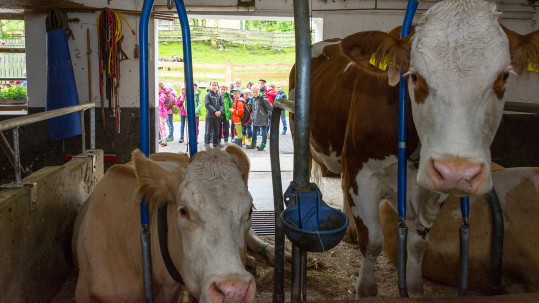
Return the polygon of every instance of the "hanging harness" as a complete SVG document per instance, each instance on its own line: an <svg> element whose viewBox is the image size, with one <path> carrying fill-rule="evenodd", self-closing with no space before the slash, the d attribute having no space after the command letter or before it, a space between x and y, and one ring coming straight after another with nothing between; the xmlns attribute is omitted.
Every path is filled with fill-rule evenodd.
<svg viewBox="0 0 539 303"><path fill-rule="evenodd" d="M129 58L122 48L123 34L122 18L126 23L135 37L136 33L124 16L117 12L109 8L104 8L97 20L99 59L99 72L100 94L102 98L105 94L109 102L109 108L113 108L112 115L115 120L115 128L118 134L120 133L120 115L121 111L119 101L120 73L120 62ZM101 102L104 102L103 97Z"/></svg>

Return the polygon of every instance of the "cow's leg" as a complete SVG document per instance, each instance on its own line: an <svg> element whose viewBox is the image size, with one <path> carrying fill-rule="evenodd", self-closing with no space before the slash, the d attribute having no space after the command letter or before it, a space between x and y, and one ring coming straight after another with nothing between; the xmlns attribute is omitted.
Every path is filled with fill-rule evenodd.
<svg viewBox="0 0 539 303"><path fill-rule="evenodd" d="M350 223L348 227L345 235L343 239L343 241L347 242L348 243L357 243L358 241L358 236L356 231L356 227L353 223L355 220L350 207L349 203L344 203L343 206L343 211L346 215L348 218Z"/></svg>
<svg viewBox="0 0 539 303"><path fill-rule="evenodd" d="M258 237L253 229L251 228L248 233L246 237L247 246L249 250L259 253L265 257L266 257L270 264L274 265L275 255L275 249L274 245L264 241ZM291 262L291 254L285 251L285 257L286 261Z"/></svg>
<svg viewBox="0 0 539 303"><path fill-rule="evenodd" d="M413 298L422 297L423 295L422 266L422 260L428 244L428 231L424 230L416 229L412 221L407 223L408 228L407 239L407 251L408 255L406 269L406 283L409 296Z"/></svg>
<svg viewBox="0 0 539 303"><path fill-rule="evenodd" d="M410 297L423 297L422 260L428 244L429 231L440 210L440 204L447 196L426 190L415 182L416 171L410 172L409 173L412 177L412 181L409 183L408 190L410 197L408 201L407 224L408 228L407 239L407 252L408 254L406 276L408 293Z"/></svg>
<svg viewBox="0 0 539 303"><path fill-rule="evenodd" d="M359 275L356 287L356 297L368 297L377 295L377 286L375 278L375 267L376 261L383 248L384 239L378 213L378 206L380 199L382 185L377 178L366 170L357 173L357 177L352 178L345 172L343 176L343 193L351 207L354 218L360 250L363 256L361 261Z"/></svg>

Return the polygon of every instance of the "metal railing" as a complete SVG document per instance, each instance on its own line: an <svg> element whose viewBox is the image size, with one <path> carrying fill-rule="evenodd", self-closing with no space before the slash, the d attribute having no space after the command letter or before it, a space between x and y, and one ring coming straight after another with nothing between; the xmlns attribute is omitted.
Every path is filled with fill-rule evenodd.
<svg viewBox="0 0 539 303"><path fill-rule="evenodd" d="M19 144L19 127L37 122L39 122L53 118L80 111L81 117L82 152L84 153L86 149L86 139L85 130L84 111L88 109L92 109L90 117L90 129L91 133L90 138L90 145L92 149L95 149L95 112L94 114L95 103L87 103L53 110L4 120L0 122L0 136L3 142L2 147L13 166L15 171L15 182L9 185L12 187L21 187L24 185L21 181L21 170ZM7 141L1 131L12 129L13 133L13 151L6 142Z"/></svg>

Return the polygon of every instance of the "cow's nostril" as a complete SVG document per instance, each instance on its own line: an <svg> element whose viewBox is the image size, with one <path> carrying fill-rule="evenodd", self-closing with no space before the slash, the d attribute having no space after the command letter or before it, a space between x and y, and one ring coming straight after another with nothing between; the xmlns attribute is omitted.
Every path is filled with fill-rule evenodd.
<svg viewBox="0 0 539 303"><path fill-rule="evenodd" d="M211 303L218 303L225 302L225 296L218 286L216 282L212 283L211 284L208 290L209 298Z"/></svg>
<svg viewBox="0 0 539 303"><path fill-rule="evenodd" d="M243 280L245 279L230 278L232 279L228 279L211 283L208 290L209 298L211 303L232 302L253 302L256 289L256 285L253 279Z"/></svg>
<svg viewBox="0 0 539 303"><path fill-rule="evenodd" d="M484 182L486 177L485 165L481 164L473 163L461 158L443 158L445 159L438 160L432 159L429 163L427 170L433 185L433 189L442 192L451 192L465 194L474 194L481 186Z"/></svg>

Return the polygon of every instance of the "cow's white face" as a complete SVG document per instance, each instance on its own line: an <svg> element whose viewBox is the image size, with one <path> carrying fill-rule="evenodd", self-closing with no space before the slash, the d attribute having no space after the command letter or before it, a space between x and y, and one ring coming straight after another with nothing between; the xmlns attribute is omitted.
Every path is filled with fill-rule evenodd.
<svg viewBox="0 0 539 303"><path fill-rule="evenodd" d="M225 153L208 153L198 154L187 169L184 180L181 184L179 197L177 205L176 222L181 235L182 251L182 263L180 271L188 289L193 295L198 296L199 302L249 302L253 300L256 288L254 278L245 270L240 255L244 252L245 241L244 237L251 225L252 198L237 166L225 157L233 157ZM215 166L219 167L218 171L207 169Z"/></svg>
<svg viewBox="0 0 539 303"><path fill-rule="evenodd" d="M493 4L481 1L443 1L432 7L421 19L412 40L408 86L412 104L413 117L422 146L418 177L418 183L434 191L462 194L481 194L487 192L492 186L490 170L490 147L502 117L504 104L503 95L508 74L512 70L511 65L508 39L498 22L498 15Z"/></svg>

